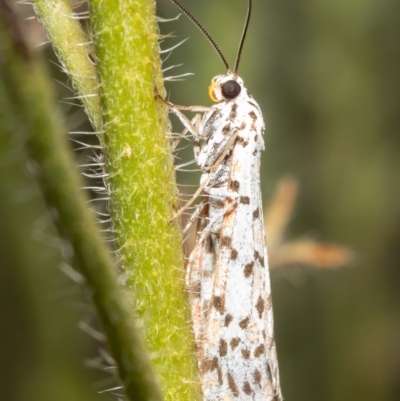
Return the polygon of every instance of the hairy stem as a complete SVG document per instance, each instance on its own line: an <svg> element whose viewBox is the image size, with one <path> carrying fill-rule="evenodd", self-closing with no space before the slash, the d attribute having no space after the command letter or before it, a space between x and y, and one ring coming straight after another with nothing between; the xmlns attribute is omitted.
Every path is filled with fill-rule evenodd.
<svg viewBox="0 0 400 401"><path fill-rule="evenodd" d="M164 92L158 43L158 32L155 17L154 1L150 0L117 0L112 2L91 0L91 18L102 93L101 97L106 133L104 140L106 168L109 175L111 210L119 254L132 293L134 308L142 322L147 342L167 400L198 400L197 374L186 294L184 292L184 272L180 230L177 223L168 224L177 206L177 193L170 147L166 111L164 105L155 99L155 90L162 94Z"/></svg>
<svg viewBox="0 0 400 401"><path fill-rule="evenodd" d="M73 87L76 91L84 106L85 110L89 117L96 131L100 133L102 117L100 107L99 86L95 64L94 51L92 43L83 30L78 19L74 18L69 0L32 0L36 12L47 32L56 53L65 71L69 76Z"/></svg>

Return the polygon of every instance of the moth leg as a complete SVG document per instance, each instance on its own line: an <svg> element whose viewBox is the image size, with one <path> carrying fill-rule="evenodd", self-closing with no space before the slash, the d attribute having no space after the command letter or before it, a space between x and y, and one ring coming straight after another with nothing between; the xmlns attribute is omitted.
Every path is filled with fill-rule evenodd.
<svg viewBox="0 0 400 401"><path fill-rule="evenodd" d="M205 203L201 203L192 216L195 217L194 214L198 217L196 240L194 248L190 255L186 271L186 286L189 296L194 335L198 349L201 347L201 339L204 326L204 309L203 295L204 289L208 287L203 279L204 275L211 277L211 275L206 273L213 269L215 256L209 251L208 244L204 241L200 242L199 240L202 232L207 225L208 209L208 205Z"/></svg>
<svg viewBox="0 0 400 401"><path fill-rule="evenodd" d="M202 201L196 208L195 210L189 218L187 223L182 232L184 235L189 230L195 220L199 218L203 213L204 216L204 214L203 210L205 206L207 206L205 201ZM199 228L197 228L197 231L199 231Z"/></svg>
<svg viewBox="0 0 400 401"><path fill-rule="evenodd" d="M192 123L187 116L180 111L185 110L195 112L200 112L204 113L210 111L211 108L203 106L184 106L176 105L163 99L160 95L156 96L168 107L169 111L176 115L186 129L195 137L200 137L201 134L196 126L192 124Z"/></svg>
<svg viewBox="0 0 400 401"><path fill-rule="evenodd" d="M178 133L178 138L177 138L173 141L171 146L173 151L174 151L179 143L186 135L189 131L187 128L183 128L185 129L179 134ZM198 130L199 125L201 120L201 115L199 114L195 114L197 115L191 119L193 120L190 120L190 124L193 125L194 128ZM198 142L196 138L198 137L194 137L194 141L195 143Z"/></svg>
<svg viewBox="0 0 400 401"><path fill-rule="evenodd" d="M204 187L204 192L209 195L210 198L215 200L216 201L221 201L223 202L227 200L232 200L236 201L239 196L238 193L228 190L223 187Z"/></svg>
<svg viewBox="0 0 400 401"><path fill-rule="evenodd" d="M197 163L199 155L201 149L200 140L201 136L193 136L194 156ZM202 117L200 114L196 114L195 119L196 117L196 122L195 120L194 124L198 132L200 132L200 127L202 123Z"/></svg>

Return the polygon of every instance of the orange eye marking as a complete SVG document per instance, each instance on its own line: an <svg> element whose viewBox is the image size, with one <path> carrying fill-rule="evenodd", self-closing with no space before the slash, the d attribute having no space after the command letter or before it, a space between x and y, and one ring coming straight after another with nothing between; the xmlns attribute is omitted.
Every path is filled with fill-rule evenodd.
<svg viewBox="0 0 400 401"><path fill-rule="evenodd" d="M214 91L214 90L216 86L215 82L212 82L209 87L208 90L208 94L210 99L214 102L219 102L215 96Z"/></svg>

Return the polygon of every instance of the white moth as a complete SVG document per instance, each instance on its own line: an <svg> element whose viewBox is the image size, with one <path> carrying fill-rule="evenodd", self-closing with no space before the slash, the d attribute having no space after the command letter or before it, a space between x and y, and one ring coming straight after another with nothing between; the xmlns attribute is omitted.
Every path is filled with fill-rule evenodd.
<svg viewBox="0 0 400 401"><path fill-rule="evenodd" d="M203 172L199 191L203 198L190 220L198 219L196 244L188 260L186 283L190 298L194 333L197 347L200 381L205 401L251 400L256 401L282 401L274 334L270 282L263 219L260 185L260 158L264 145L264 121L259 107L245 87L242 80L236 73L241 49L247 28L251 5L250 0L246 23L234 72L230 70L218 48L200 24L176 0L171 0L207 35L228 68L228 73L213 78L209 91L210 98L217 103L210 108L192 106L183 108L169 104L170 110L178 116L187 130L193 134L195 142L195 159ZM191 122L181 113L181 109L204 112L202 119L196 118Z"/></svg>

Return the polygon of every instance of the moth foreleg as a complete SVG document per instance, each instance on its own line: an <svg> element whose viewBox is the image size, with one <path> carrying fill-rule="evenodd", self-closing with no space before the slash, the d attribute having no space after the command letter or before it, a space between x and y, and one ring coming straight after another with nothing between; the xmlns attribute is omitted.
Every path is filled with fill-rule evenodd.
<svg viewBox="0 0 400 401"><path fill-rule="evenodd" d="M189 106L187 107L175 105L162 99L167 106L170 112L176 115L185 128L195 137L201 137L201 133L199 130L199 124L193 124L186 115L181 112L181 110L185 110L199 113L203 112L204 113L210 110L210 108L201 106ZM194 120L197 121L197 115Z"/></svg>
<svg viewBox="0 0 400 401"><path fill-rule="evenodd" d="M189 131L187 128L183 128L185 129L179 134L177 134L177 138L173 141L171 146L173 151L175 150L177 146L184 137L185 139L185 137ZM189 122L195 127L198 127L198 122L200 115L198 114L196 114L196 116L192 118L193 119Z"/></svg>

